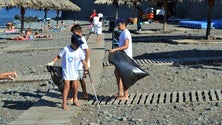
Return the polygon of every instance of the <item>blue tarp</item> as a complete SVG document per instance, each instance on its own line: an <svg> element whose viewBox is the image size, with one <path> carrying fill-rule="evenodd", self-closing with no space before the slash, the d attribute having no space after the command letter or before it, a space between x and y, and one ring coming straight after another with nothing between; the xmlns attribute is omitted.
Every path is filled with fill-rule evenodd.
<svg viewBox="0 0 222 125"><path fill-rule="evenodd" d="M198 29L206 29L207 27L207 21L205 20L199 21L191 20L187 20L185 21L181 21L179 22L179 26L184 27ZM222 20L212 20L211 24L211 28L220 29L222 29Z"/></svg>

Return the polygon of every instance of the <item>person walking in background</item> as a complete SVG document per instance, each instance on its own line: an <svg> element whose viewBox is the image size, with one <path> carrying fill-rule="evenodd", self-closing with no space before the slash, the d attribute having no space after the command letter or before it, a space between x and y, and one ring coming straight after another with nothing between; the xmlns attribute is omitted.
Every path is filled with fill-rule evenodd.
<svg viewBox="0 0 222 125"><path fill-rule="evenodd" d="M97 15L96 10L94 9L89 17L89 22L93 23L91 22L93 22L93 18Z"/></svg>
<svg viewBox="0 0 222 125"><path fill-rule="evenodd" d="M0 80L15 80L13 79L17 78L17 74L16 71L12 71L14 72L6 72L0 73Z"/></svg>
<svg viewBox="0 0 222 125"><path fill-rule="evenodd" d="M142 17L144 13L142 8L139 6L136 7L138 11L137 18L137 30L140 31L142 30L141 21L142 21Z"/></svg>
<svg viewBox="0 0 222 125"><path fill-rule="evenodd" d="M119 37L119 43L118 47L114 48L108 51L111 53L114 53L116 51L124 51L131 59L132 57L132 39L131 34L127 28L127 23L125 19L118 19L116 22L117 26L118 24L118 29L122 31ZM123 88L123 85L121 77L118 72L116 68L114 71L114 73L116 77L118 88L118 93L114 96L117 96L117 99L120 100L128 100L128 89Z"/></svg>
<svg viewBox="0 0 222 125"><path fill-rule="evenodd" d="M89 48L87 44L87 42L85 38L82 34L82 29L80 25L77 24L75 25L71 28L71 31L73 34L81 36L81 40L83 41L83 44L81 44L80 48L83 50L86 58L85 57L85 61L87 64L89 68L90 66L90 53ZM85 75L86 77L86 71L85 73L84 68L82 64L81 63L78 69L78 80L80 81L83 92L83 97L81 98L86 99L88 99L87 89L86 88L86 84L84 78Z"/></svg>
<svg viewBox="0 0 222 125"><path fill-rule="evenodd" d="M97 39L97 44L99 45L101 43L102 31L102 24L103 18L101 17L100 16L99 21L96 26L97 31L96 29Z"/></svg>
<svg viewBox="0 0 222 125"><path fill-rule="evenodd" d="M94 17L98 16L97 15L95 8L89 17L89 21L90 23L89 28L91 33L94 33L95 32L94 25Z"/></svg>
<svg viewBox="0 0 222 125"><path fill-rule="evenodd" d="M93 24L93 31L92 32L96 33L98 29L97 30L97 25L99 21L99 16L97 14L95 17L94 15L92 26Z"/></svg>
<svg viewBox="0 0 222 125"><path fill-rule="evenodd" d="M78 102L78 83L77 79L78 75L78 68L81 63L82 62L85 68L85 70L88 70L88 67L85 61L85 57L84 53L80 47L81 44L83 44L83 41L82 41L80 36L76 35L72 35L71 40L71 45L68 46L63 48L57 56L49 63L46 65L51 66L55 64L61 57L62 59L62 73L64 81L65 87L64 85L63 97L63 101L62 108L66 110L68 110L69 109L66 103L67 97L68 97L68 93L70 89L70 84L71 82L74 91L73 96L73 104L77 106L81 106L80 105Z"/></svg>

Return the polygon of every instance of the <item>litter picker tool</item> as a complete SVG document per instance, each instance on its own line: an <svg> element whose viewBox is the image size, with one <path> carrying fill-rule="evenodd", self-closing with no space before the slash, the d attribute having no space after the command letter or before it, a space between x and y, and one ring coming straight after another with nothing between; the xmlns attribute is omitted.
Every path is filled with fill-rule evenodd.
<svg viewBox="0 0 222 125"><path fill-rule="evenodd" d="M91 76L90 72L89 71L88 69L88 75L93 89L96 100L96 104L100 110L99 100L98 100L96 92L94 86Z"/></svg>

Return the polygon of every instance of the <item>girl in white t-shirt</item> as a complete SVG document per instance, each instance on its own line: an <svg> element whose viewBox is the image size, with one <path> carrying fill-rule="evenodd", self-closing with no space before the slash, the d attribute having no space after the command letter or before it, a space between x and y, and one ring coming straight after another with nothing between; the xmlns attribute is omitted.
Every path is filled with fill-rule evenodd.
<svg viewBox="0 0 222 125"><path fill-rule="evenodd" d="M97 32L96 30L97 38L97 44L100 44L102 33L102 19L104 18L100 17L99 20L99 21L96 26Z"/></svg>
<svg viewBox="0 0 222 125"><path fill-rule="evenodd" d="M116 51L125 51L127 55L131 58L132 58L132 38L130 33L128 29L127 28L126 20L124 19L119 19L118 21L117 19L118 29L122 31L119 37L119 46L116 48L114 48L108 51L111 53L114 53ZM128 89L124 88L123 85L122 79L118 71L117 70L116 68L114 72L116 77L118 88L118 93L114 95L118 97L116 98L119 100L128 100Z"/></svg>
<svg viewBox="0 0 222 125"><path fill-rule="evenodd" d="M52 66L55 63L61 58L62 58L62 72L64 83L63 99L63 103L62 108L66 110L70 109L67 106L66 102L70 88L70 82L72 85L74 90L73 97L73 104L77 106L81 106L80 105L78 102L78 82L77 78L78 74L78 68L81 62L82 62L86 70L88 70L88 67L85 61L85 56L83 51L79 46L83 43L80 36L76 35L72 35L71 41L71 45L68 46L63 48L60 52L59 55L56 56L51 63L48 63L48 66Z"/></svg>

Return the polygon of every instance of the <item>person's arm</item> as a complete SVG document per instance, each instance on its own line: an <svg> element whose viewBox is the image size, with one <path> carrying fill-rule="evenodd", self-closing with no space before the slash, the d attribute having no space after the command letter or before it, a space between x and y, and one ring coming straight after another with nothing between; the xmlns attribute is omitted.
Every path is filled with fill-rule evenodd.
<svg viewBox="0 0 222 125"><path fill-rule="evenodd" d="M85 60L81 60L82 64L83 64L84 68L85 71L89 70L88 66Z"/></svg>
<svg viewBox="0 0 222 125"><path fill-rule="evenodd" d="M89 49L85 49L86 53L86 57L85 61L86 59L86 63L87 65L90 58L90 50Z"/></svg>
<svg viewBox="0 0 222 125"><path fill-rule="evenodd" d="M1 73L0 75L0 79L11 79L12 80L16 78L17 77L17 73L15 71L13 72L9 72Z"/></svg>
<svg viewBox="0 0 222 125"><path fill-rule="evenodd" d="M51 66L55 64L61 57L58 55L57 56L53 58L52 62L48 63L49 66Z"/></svg>
<svg viewBox="0 0 222 125"><path fill-rule="evenodd" d="M127 39L126 38L125 43L123 46L119 47L109 50L110 53L112 53L116 51L121 51L127 49L129 45L129 40Z"/></svg>

